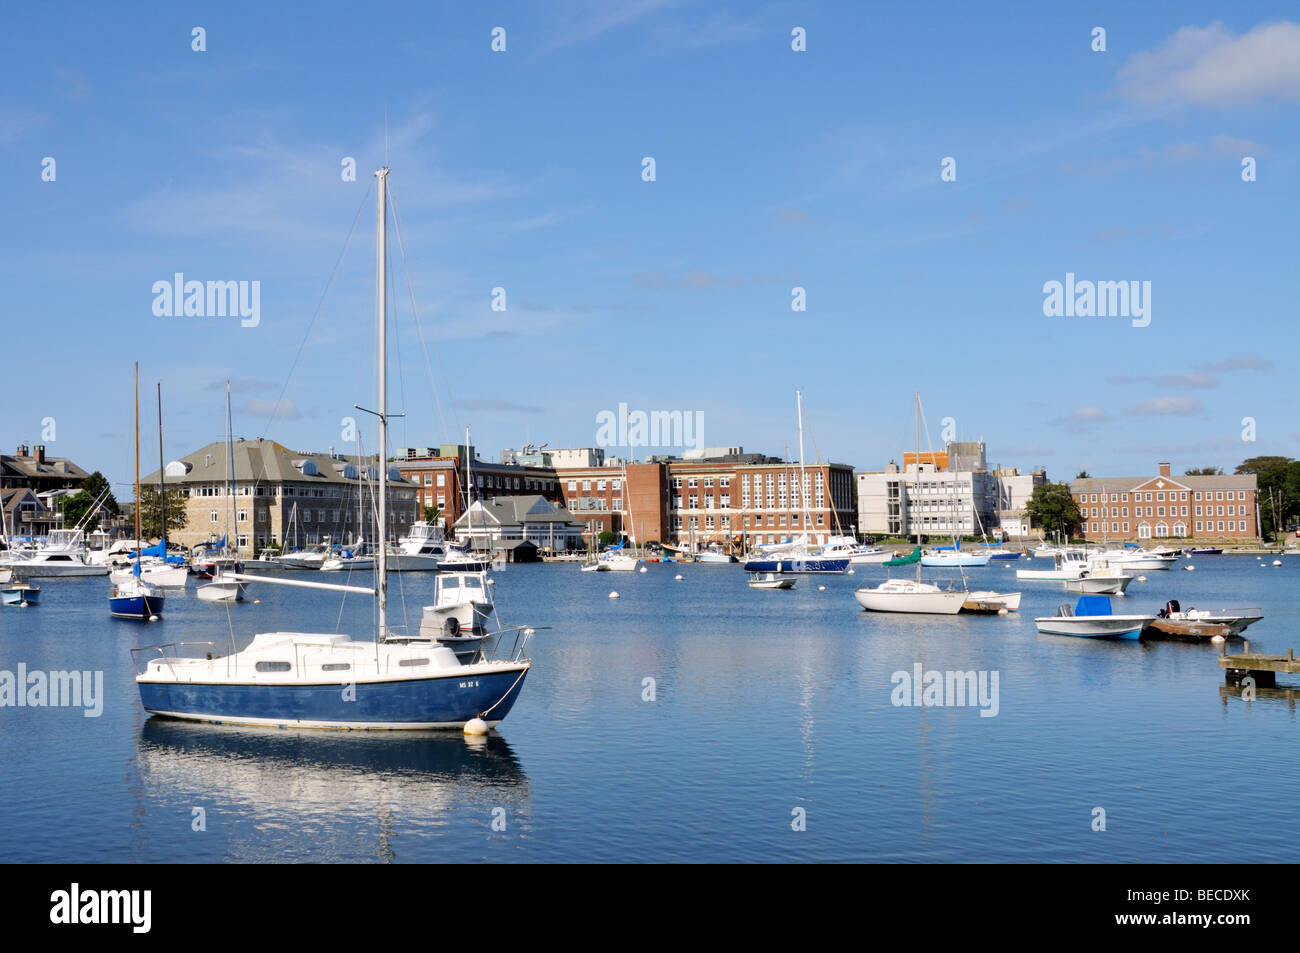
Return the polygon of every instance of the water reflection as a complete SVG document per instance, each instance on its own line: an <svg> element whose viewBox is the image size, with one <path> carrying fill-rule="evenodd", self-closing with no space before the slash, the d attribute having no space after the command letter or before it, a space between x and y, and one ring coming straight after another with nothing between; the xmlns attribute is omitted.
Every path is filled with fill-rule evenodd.
<svg viewBox="0 0 1300 953"><path fill-rule="evenodd" d="M518 821L529 800L529 780L511 746L500 735L471 740L449 732L311 732L195 724L151 718L143 724L135 753L145 813L189 815L195 805L206 810L208 831L220 834L226 860L247 860L411 860L412 856L399 857L394 843L404 834L426 834L455 822L487 825L494 809L501 806ZM144 848L145 830L137 828L137 846Z"/></svg>

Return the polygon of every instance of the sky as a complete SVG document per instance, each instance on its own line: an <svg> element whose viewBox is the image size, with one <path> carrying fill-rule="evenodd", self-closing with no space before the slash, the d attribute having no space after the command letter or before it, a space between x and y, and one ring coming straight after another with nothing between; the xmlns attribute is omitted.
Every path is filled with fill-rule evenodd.
<svg viewBox="0 0 1300 953"><path fill-rule="evenodd" d="M132 365L140 362L142 472L158 459L155 385L161 380L167 460L225 435L224 384L231 381L234 434L306 450L353 449L347 418L359 419L365 450L377 445L373 425L354 405L375 407L375 169L387 163L400 231L390 229L390 405L390 447L460 442L467 426L482 457L531 442L566 447L595 445L601 411L680 411L698 416L703 445L797 454L796 388L807 408L806 456L876 470L914 446L913 391L921 394L930 444L983 438L991 464L1045 469L1053 479L1220 465L1262 454L1300 455L1295 399L1300 11L1289 3L1010 3L975 15L968 4L623 2L425 3L383 5L224 3L114 9L98 4L9 5L0 16L0 176L6 184L0 252L5 338L0 448L33 443L124 483L133 474ZM159 314L154 284L185 280L259 283L257 318ZM1138 282L1146 317L1045 314L1048 282Z"/></svg>

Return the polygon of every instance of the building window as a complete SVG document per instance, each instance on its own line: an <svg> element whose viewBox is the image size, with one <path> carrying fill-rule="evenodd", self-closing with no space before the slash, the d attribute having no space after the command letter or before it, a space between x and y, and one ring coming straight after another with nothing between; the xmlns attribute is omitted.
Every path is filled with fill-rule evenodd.
<svg viewBox="0 0 1300 953"><path fill-rule="evenodd" d="M218 511L210 511L210 523L218 523Z"/></svg>

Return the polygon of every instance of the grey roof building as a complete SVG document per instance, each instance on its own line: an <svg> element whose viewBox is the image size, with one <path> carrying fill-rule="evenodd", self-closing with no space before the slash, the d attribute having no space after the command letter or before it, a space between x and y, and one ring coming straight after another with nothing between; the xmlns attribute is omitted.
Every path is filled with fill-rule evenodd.
<svg viewBox="0 0 1300 953"><path fill-rule="evenodd" d="M457 538L469 538L474 549L486 549L499 540L526 540L542 550L560 551L581 548L583 528L568 510L551 502L541 495L502 496L487 500L475 500L470 509L455 522Z"/></svg>

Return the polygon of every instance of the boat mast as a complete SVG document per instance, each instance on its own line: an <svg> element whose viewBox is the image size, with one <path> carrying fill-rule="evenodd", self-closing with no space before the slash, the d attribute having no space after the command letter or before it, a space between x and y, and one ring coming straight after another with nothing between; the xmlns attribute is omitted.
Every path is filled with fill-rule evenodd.
<svg viewBox="0 0 1300 953"><path fill-rule="evenodd" d="M138 379L138 361L134 364L135 394L135 486L136 508L136 566L139 567L141 543L140 535L141 531L139 474L139 430L138 426L139 410Z"/></svg>
<svg viewBox="0 0 1300 953"><path fill-rule="evenodd" d="M230 404L230 383L228 379L226 387L226 416L228 445L227 449L228 489L230 500L229 512L230 522L228 526L233 525L236 538L233 549L234 554L238 556L238 529L235 508L235 482L233 448L233 437Z"/></svg>
<svg viewBox="0 0 1300 953"><path fill-rule="evenodd" d="M920 461L919 438L919 427L920 407L919 392L914 392L914 420L916 455L915 459L916 473L914 484L919 489ZM919 585L921 581L921 563L918 558L916 573L916 580ZM918 550L921 545L920 525L917 521L917 542ZM909 518L912 518L910 500L909 498Z"/></svg>
<svg viewBox="0 0 1300 953"><path fill-rule="evenodd" d="M165 563L167 554L166 539L166 529L165 486L163 468L163 436L161 410L161 384L159 380L157 387L158 422L159 434L159 486L161 522L160 541L163 545L163 557Z"/></svg>
<svg viewBox="0 0 1300 953"><path fill-rule="evenodd" d="M385 166L375 173L377 180L377 306L379 430L378 448L379 454L379 491L378 506L379 542L377 572L378 641L385 641L388 633L387 618L387 567L386 550L387 528L387 480L386 453L387 449L386 338L386 219L387 177L390 170Z"/></svg>

